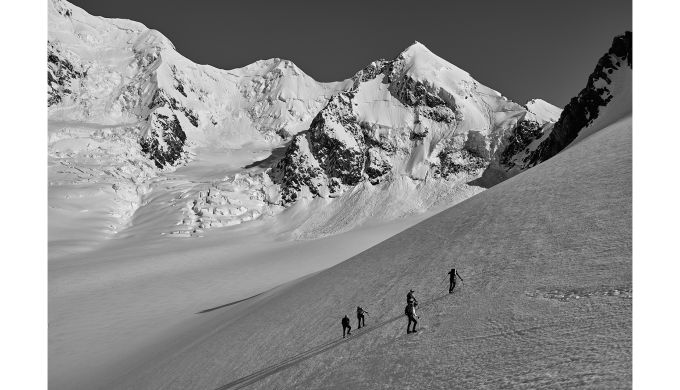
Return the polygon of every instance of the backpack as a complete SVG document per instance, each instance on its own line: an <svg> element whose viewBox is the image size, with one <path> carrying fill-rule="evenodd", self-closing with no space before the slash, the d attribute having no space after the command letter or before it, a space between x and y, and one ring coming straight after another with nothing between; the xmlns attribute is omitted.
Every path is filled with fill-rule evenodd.
<svg viewBox="0 0 680 390"><path fill-rule="evenodd" d="M411 305L407 305L405 308L405 315L409 316L413 314L412 313Z"/></svg>

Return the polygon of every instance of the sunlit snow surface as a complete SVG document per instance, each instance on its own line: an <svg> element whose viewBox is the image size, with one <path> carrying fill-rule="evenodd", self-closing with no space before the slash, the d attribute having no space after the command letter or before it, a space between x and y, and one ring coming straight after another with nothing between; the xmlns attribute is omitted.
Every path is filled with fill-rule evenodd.
<svg viewBox="0 0 680 390"><path fill-rule="evenodd" d="M630 115L587 138L548 161L455 206L330 269L235 305L206 313L203 331L192 329L196 338L188 337L175 354L160 354L119 381L119 388L234 388L251 383L253 388L562 388L625 388L631 386L631 315L632 303L631 264L631 122ZM412 288L421 302L419 334L406 336L403 309L407 289ZM340 319L345 313L352 317L357 304L368 310L367 328L353 332L353 336L342 341ZM447 294L446 271L455 265L465 280L452 296Z"/></svg>
<svg viewBox="0 0 680 390"><path fill-rule="evenodd" d="M289 61L274 58L229 71L195 64L178 54L162 34L135 22L93 17L63 1L50 1L49 34L89 69L74 98L50 107L48 127L49 231L49 383L53 389L144 388L201 389L252 383L259 388L425 387L556 387L565 386L622 387L630 383L630 123L628 119L595 133L631 111L626 103L597 121L564 154L477 196L483 189L466 183L474 176L448 181L427 179L427 164L437 153L436 142L454 131L432 122L428 139L395 162L395 176L378 184L361 183L336 198L302 198L288 208L276 204L277 187L264 172L284 149L275 131L282 130L291 135L307 129L330 95L349 88L351 82L317 83ZM407 76L437 88L443 98L456 99L465 118L455 130L495 142L523 116L542 122L556 120L561 110L537 98L521 108L416 42L401 54ZM194 127L185 116L177 114L189 141L180 165L159 169L141 152L136 139L149 130L146 119L153 90L160 89L187 104L202 125ZM357 115L377 132L408 137L403 124L413 122L413 114L376 79L362 84L356 92ZM370 311L367 330L342 343L339 339L339 319L358 305ZM409 287L421 299L421 335L405 336L402 300ZM454 262L466 281L454 296L444 295L443 276ZM134 55L160 54L162 60L148 65ZM435 214L432 218L369 250L374 245ZM75 24L55 14L68 9Z"/></svg>

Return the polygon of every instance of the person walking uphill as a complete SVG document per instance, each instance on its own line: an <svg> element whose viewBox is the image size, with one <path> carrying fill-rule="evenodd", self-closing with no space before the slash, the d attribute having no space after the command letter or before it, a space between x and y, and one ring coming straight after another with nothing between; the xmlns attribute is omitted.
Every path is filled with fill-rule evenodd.
<svg viewBox="0 0 680 390"><path fill-rule="evenodd" d="M460 276L455 268L452 268L448 273L450 276L450 280L449 293L452 293L456 285L456 277L463 281L463 280Z"/></svg>
<svg viewBox="0 0 680 390"><path fill-rule="evenodd" d="M415 319L419 317L417 316L415 310L415 305L412 303L408 303L405 309L405 313L408 319L407 330L407 334L413 333L417 332L416 326L417 326L418 321ZM412 331L411 329L411 323L413 323Z"/></svg>
<svg viewBox="0 0 680 390"><path fill-rule="evenodd" d="M366 315L370 314L369 313L360 307L357 307L357 312L358 328L356 329L361 329L362 326L366 327L365 326L365 321L364 314Z"/></svg>
<svg viewBox="0 0 680 390"><path fill-rule="evenodd" d="M342 319L341 324L342 322L343 330L343 338L345 338L345 331L347 331L347 335L351 335L351 332L350 319L349 319L346 314Z"/></svg>
<svg viewBox="0 0 680 390"><path fill-rule="evenodd" d="M415 299L414 294L413 296L414 290L410 289L407 295L407 304L413 304L415 308L418 304L416 297Z"/></svg>

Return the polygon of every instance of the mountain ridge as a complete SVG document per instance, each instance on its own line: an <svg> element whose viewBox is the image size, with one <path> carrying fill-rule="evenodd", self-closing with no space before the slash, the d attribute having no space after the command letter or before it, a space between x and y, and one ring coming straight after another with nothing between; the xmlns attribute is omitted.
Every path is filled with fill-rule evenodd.
<svg viewBox="0 0 680 390"><path fill-rule="evenodd" d="M48 68L48 109L55 139L94 137L82 129L77 131L62 124L80 122L123 127L127 145L135 141L139 146L130 150L127 157L103 156L100 180L109 182L110 188L98 187L107 196L107 215L121 215L116 221L107 216L107 230L114 233L123 230L156 181L199 158L206 149L222 152L227 160L234 150L271 150L267 166L248 160L239 174L249 180L226 177L209 191L196 191L195 203L175 212L180 227L167 233L194 237L206 229L241 223L280 212L302 198L346 199L354 191L365 192L362 217L339 229L343 231L371 220L372 215L383 214L387 220L426 210L434 205L460 198L453 193L470 193L469 185L505 144L508 132L527 114L540 121L539 131L551 120L541 112L535 113L477 82L466 72L438 56L416 40L393 60L376 60L347 80L319 84L290 60L275 58L257 61L238 69L221 70L208 65L197 65L181 55L163 34L136 22L95 17L63 0L49 1ZM60 150L62 142L49 147L55 162L77 166L82 159L101 154L99 149ZM386 215L377 208L380 198L395 198L397 188L408 188L403 200L390 205L394 210ZM132 173L112 177L107 172L137 172L136 166L155 166L141 189ZM53 182L80 183L89 179L74 171ZM219 189L237 182L248 183L236 193ZM335 118L353 128L334 127L336 131L327 133ZM225 204L226 199L245 197L243 204ZM315 228L301 226L299 235L306 236ZM111 134L110 142L120 144L121 136ZM205 206L212 201L221 203L221 209ZM304 159L293 157L303 149ZM377 188L362 187L365 182ZM206 194L218 195L212 200Z"/></svg>

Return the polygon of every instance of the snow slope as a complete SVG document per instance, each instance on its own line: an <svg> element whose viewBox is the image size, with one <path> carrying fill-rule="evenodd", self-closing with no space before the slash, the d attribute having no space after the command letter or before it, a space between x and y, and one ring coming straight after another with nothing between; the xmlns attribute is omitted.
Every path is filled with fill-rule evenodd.
<svg viewBox="0 0 680 390"><path fill-rule="evenodd" d="M49 342L51 389L128 388L206 388L255 372L264 365L320 344L336 334L330 318L311 315L314 308L335 318L326 305L344 305L350 294L365 291L367 299L392 300L384 291L365 288L397 288L415 266L399 255L416 249L391 243L397 269L390 271L387 262L367 261L365 268L356 266L365 256L315 276L310 275L336 265L432 215L484 190L471 183L489 162L501 157L519 131L547 138L560 110L538 99L520 107L415 42L393 61L376 61L350 79L336 83L317 83L288 60L268 59L231 71L195 64L177 53L168 38L133 21L94 17L62 0L48 1ZM504 202L499 195L489 195L496 203L478 206L485 225L460 234L469 242L493 242L503 226L489 214ZM288 306L275 307L297 293L310 306L301 312L308 324L289 317ZM287 186L317 168L323 171L310 186ZM521 202L540 208L544 198L519 199L504 193L516 208ZM442 228L412 238L430 245ZM488 299L474 301L490 313L499 308ZM395 330L391 322L378 329L383 341ZM411 284L423 288L426 274L414 274ZM382 319L393 318L367 304L367 309ZM282 162L291 162L289 171L279 175ZM584 293L599 297L609 291L596 290ZM527 294L552 295L551 291L533 290ZM300 382L315 374L309 371L300 373ZM277 330L270 320L288 322ZM303 359L316 356L315 350L300 355ZM492 268L498 259L492 256L486 267ZM499 278L483 282L508 284ZM509 238L498 245L515 246ZM574 145L587 144L596 134ZM471 324L485 323L473 316ZM512 318L501 325L515 326Z"/></svg>
<svg viewBox="0 0 680 390"><path fill-rule="evenodd" d="M424 388L543 387L622 388L631 386L631 120L628 116L586 138L547 161L410 228L336 266L231 307L208 312L214 327L177 350L126 375L115 388L234 388L251 383L253 388ZM342 341L339 319L359 305L370 311L367 328ZM422 304L418 335L405 335L404 294L412 287ZM445 272L455 264L465 281L454 295L446 294Z"/></svg>

